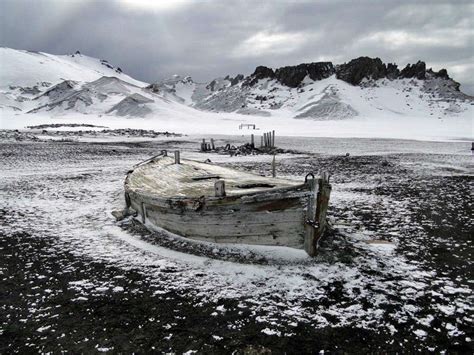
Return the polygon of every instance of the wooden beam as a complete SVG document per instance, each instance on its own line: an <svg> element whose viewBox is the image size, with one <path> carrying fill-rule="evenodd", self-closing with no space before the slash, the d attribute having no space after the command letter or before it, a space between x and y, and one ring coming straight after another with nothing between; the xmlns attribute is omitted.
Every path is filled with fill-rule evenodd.
<svg viewBox="0 0 474 355"><path fill-rule="evenodd" d="M272 177L275 178L276 176L276 162L275 155L273 155L272 166Z"/></svg>
<svg viewBox="0 0 474 355"><path fill-rule="evenodd" d="M225 187L225 181L223 180L219 180L217 181L216 181L214 186L215 188L215 196L218 197L222 197L226 196Z"/></svg>
<svg viewBox="0 0 474 355"><path fill-rule="evenodd" d="M180 152L181 151L177 150L174 152L175 158L175 164L180 164Z"/></svg>
<svg viewBox="0 0 474 355"><path fill-rule="evenodd" d="M315 256L317 251L316 238L317 227L316 218L318 198L319 186L319 180L315 179L307 181L310 185L311 190L311 194L308 196L306 214L305 234L304 247L305 251L311 256Z"/></svg>
<svg viewBox="0 0 474 355"><path fill-rule="evenodd" d="M330 175L326 172L322 172L322 177L319 182L319 191L317 199L318 199L317 203L316 220L319 226L315 234L315 240L314 242L316 249L319 247L319 242L325 232L327 228L327 212L329 205L329 201L331 189L331 184L330 186L329 181Z"/></svg>

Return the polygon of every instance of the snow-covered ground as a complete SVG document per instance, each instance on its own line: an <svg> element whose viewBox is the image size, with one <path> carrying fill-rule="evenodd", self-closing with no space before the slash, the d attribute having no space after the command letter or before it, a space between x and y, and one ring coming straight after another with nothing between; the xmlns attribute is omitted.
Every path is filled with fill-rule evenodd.
<svg viewBox="0 0 474 355"><path fill-rule="evenodd" d="M133 309L131 334L136 330L146 334L157 328L144 343L161 350L178 351L224 349L218 346L230 345L238 334L246 334L260 344L292 344L301 351L312 343L312 349L375 349L383 344L385 349L403 349L407 346L425 350L465 349L472 344L469 333L473 317L472 288L468 270L472 263L472 206L473 170L469 144L345 139L314 139L285 138L283 143L293 147L308 147L309 156L284 156L279 159L279 175L300 179L309 171L328 170L334 175L330 217L337 232L327 239L319 258L311 259L302 251L285 248L197 245L205 254L183 252L185 241L162 231L145 237L134 231L134 226L117 224L109 212L123 205L122 186L124 175L132 165L161 149L184 149L183 155L203 160L207 158L244 170L270 172L270 156L236 158L196 153L198 138L154 140L150 143L116 142L105 144L49 142L29 143L1 142L2 168L0 173L1 231L2 250L10 250L12 241L22 244L18 252L8 251L4 262L21 255L42 239L48 246L36 248L36 257L26 263L24 273L34 289L18 296L25 306L1 307L8 316L2 321L0 333L8 334L13 323L36 329L29 342L35 348L49 349L43 339L53 339L60 345L62 334L80 345L120 350L129 340L114 342L118 329L106 325L113 321L104 316L99 327L82 339L84 320L77 320L72 328L65 318L69 309L83 309L84 319L98 318L100 304L129 304ZM198 343L196 333L183 332L199 320L211 319L213 326L204 321L202 329L214 338ZM341 154L325 151L328 140L341 147ZM327 338L319 347L306 335L310 328L314 339ZM173 310L153 309L164 302L172 302ZM1 270L4 283L10 275L4 263ZM57 298L66 300L59 309L54 306ZM134 302L148 302L145 310ZM253 340L241 340L239 344L254 344ZM404 146L399 151L390 152L396 146ZM344 151L355 153L345 158ZM114 277L104 277L112 270ZM177 315L169 320L168 312ZM132 273L134 278L120 276ZM345 334L347 330L359 338ZM55 286L62 279L62 288Z"/></svg>
<svg viewBox="0 0 474 355"><path fill-rule="evenodd" d="M277 136L368 138L385 138L431 140L464 140L468 141L473 139L473 119L468 117L451 117L440 120L431 118L407 117L391 118L382 116L378 119L353 118L349 120L329 121L298 120L291 118L275 117L246 116L233 113L217 113L194 111L192 115L175 110L174 114L169 112L162 116L139 118L119 118L105 115L101 116L93 115L73 114L54 116L47 114L23 114L4 112L0 115L0 128L5 129L23 129L27 126L54 123L85 123L106 126L112 128L132 128L150 129L188 134L225 134L240 135L253 133L257 136L270 130L275 130ZM249 123L257 125L258 130L239 129L240 123Z"/></svg>

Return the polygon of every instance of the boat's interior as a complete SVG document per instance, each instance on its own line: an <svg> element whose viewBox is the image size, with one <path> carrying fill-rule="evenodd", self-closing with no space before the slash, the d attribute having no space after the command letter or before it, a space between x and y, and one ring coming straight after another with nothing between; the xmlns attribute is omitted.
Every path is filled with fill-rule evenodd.
<svg viewBox="0 0 474 355"><path fill-rule="evenodd" d="M191 160L181 159L180 164L175 164L174 157L163 156L151 161L136 168L128 177L128 187L133 190L145 192L150 192L156 195L164 197L190 197L211 196L215 196L215 182L219 180L224 180L226 195L238 195L261 191L267 191L273 189L301 185L304 181L296 181L285 179L261 176L216 165Z"/></svg>

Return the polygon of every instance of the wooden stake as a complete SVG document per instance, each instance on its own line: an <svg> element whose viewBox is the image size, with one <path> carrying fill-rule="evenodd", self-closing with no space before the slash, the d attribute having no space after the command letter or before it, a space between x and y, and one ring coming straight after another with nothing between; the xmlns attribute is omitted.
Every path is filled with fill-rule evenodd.
<svg viewBox="0 0 474 355"><path fill-rule="evenodd" d="M180 150L179 152L178 150L174 152L175 158L175 164L180 164Z"/></svg>
<svg viewBox="0 0 474 355"><path fill-rule="evenodd" d="M211 138L211 146L212 150L215 150L215 143L213 138Z"/></svg>
<svg viewBox="0 0 474 355"><path fill-rule="evenodd" d="M272 166L272 177L275 178L276 176L276 162L275 155L273 155Z"/></svg>
<svg viewBox="0 0 474 355"><path fill-rule="evenodd" d="M264 139L263 135L261 136L261 140L260 147L262 148L263 147L263 143Z"/></svg>
<svg viewBox="0 0 474 355"><path fill-rule="evenodd" d="M315 219L318 223L318 228L315 234L314 239L314 243L316 250L319 246L319 242L325 231L327 227L327 212L328 208L331 189L329 182L330 175L326 172L322 172L322 177L319 182L319 192L317 198L317 206L316 217Z"/></svg>
<svg viewBox="0 0 474 355"><path fill-rule="evenodd" d="M271 145L273 149L275 146L275 132L273 129L272 134L272 143Z"/></svg>
<svg viewBox="0 0 474 355"><path fill-rule="evenodd" d="M316 245L315 241L317 230L317 226L315 226L317 220L316 215L318 199L319 185L318 180L313 178L312 180L308 180L309 186L311 190L311 194L308 198L306 214L306 223L305 227L306 231L305 235L304 246L305 251L311 256L316 256Z"/></svg>
<svg viewBox="0 0 474 355"><path fill-rule="evenodd" d="M251 134L251 147L254 148L255 147L254 140L254 134Z"/></svg>
<svg viewBox="0 0 474 355"><path fill-rule="evenodd" d="M215 182L215 196L218 197L222 197L226 196L225 187L225 181L223 180L219 180Z"/></svg>

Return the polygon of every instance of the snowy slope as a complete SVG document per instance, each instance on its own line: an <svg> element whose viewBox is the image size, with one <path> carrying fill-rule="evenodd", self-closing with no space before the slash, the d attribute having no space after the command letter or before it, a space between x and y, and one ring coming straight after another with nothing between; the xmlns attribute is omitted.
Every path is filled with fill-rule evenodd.
<svg viewBox="0 0 474 355"><path fill-rule="evenodd" d="M165 113L173 114L177 111L188 113L193 110L175 101L167 99L151 90L145 88L148 84L134 79L127 75L107 61L86 56L79 53L58 56L45 53L38 53L4 48L0 48L0 108L3 116L21 112L33 114L45 113L52 116L63 116L77 113L84 114L101 115L108 114L116 116L141 117L152 114Z"/></svg>
<svg viewBox="0 0 474 355"><path fill-rule="evenodd" d="M261 116L290 117L299 119L326 120L343 120L357 117L368 118L378 118L382 116L399 117L423 117L432 116L438 118L455 116L466 117L473 117L473 98L460 93L452 97L448 97L438 90L444 83L439 83L436 89L430 90L433 85L433 80L420 80L415 78L390 80L385 78L374 81L368 81L363 85L352 85L338 79L333 75L328 78L320 80L312 80L308 77L296 88L286 86L274 79L265 78L256 81L254 85L250 87L241 83L234 86L228 84L215 90L203 90L203 84L188 83L187 90L194 92L191 97L192 103L189 103L189 93L184 97L177 88L187 84L181 83L174 86L170 98L204 111L223 112L233 112L241 114ZM195 94L200 89L200 95Z"/></svg>
<svg viewBox="0 0 474 355"><path fill-rule="evenodd" d="M142 87L148 84L136 80L127 75L122 73L116 68L107 62L80 54L64 55L54 55L38 52L32 52L1 47L0 50L0 88L11 86L33 87L42 83L55 84L64 80L87 81L92 81L104 76L113 76L132 84Z"/></svg>
<svg viewBox="0 0 474 355"><path fill-rule="evenodd" d="M229 77L216 79L207 84L195 84L189 76L184 79L176 75L172 78L153 85L157 92L170 93L170 98L204 111L221 112L231 112L248 115L270 117L287 117L325 121L330 120L345 120L357 117L366 118L395 117L472 117L474 99L460 91L460 85L450 77L445 69L436 72L426 67L426 63L419 61L415 64L409 64L400 71L395 63L384 64L379 58L359 57L347 63L335 65L330 62L307 63L275 69L260 66L256 68L254 73L246 77L239 75L233 79ZM189 102L190 91L192 104Z"/></svg>
<svg viewBox="0 0 474 355"><path fill-rule="evenodd" d="M252 75L220 78L207 83L196 83L189 77L178 76L150 85L127 76L108 62L79 54L60 56L0 48L0 128L21 128L27 125L61 121L75 123L82 122L118 127L151 128L193 134L243 134L238 128L241 123L257 124L256 134L266 130L276 130L278 135L441 139L469 139L472 135L473 99L458 90L457 84L444 73L422 69L425 74L421 80L409 71L408 77L373 77L367 75L355 84L341 78L334 68L325 64L315 68L333 68L331 72L315 75L300 76L296 86L292 82L292 76L278 77L277 72L260 66ZM293 73L293 67L284 67L283 71Z"/></svg>

